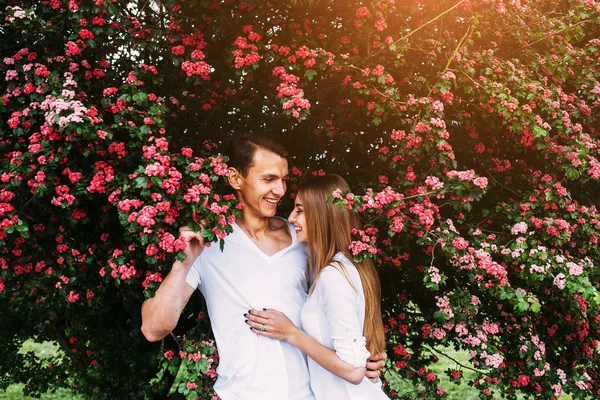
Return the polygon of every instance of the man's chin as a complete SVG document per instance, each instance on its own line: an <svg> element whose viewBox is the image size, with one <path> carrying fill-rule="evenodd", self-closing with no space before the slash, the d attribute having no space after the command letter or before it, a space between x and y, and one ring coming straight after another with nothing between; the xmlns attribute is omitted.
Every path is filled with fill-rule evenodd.
<svg viewBox="0 0 600 400"><path fill-rule="evenodd" d="M276 216L276 210L271 210L273 211L267 211L263 212L263 216L266 218L270 218Z"/></svg>
<svg viewBox="0 0 600 400"><path fill-rule="evenodd" d="M261 210L261 215L265 218L270 218L275 216L276 214L276 208L274 207L263 207Z"/></svg>

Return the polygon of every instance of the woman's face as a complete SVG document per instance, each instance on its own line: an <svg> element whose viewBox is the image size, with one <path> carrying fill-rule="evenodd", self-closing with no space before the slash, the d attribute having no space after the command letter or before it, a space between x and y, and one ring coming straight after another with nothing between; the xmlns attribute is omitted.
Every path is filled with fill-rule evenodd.
<svg viewBox="0 0 600 400"><path fill-rule="evenodd" d="M294 226L297 234L297 240L304 242L308 241L307 240L307 229L305 216L303 204L300 196L296 196L294 209L291 213L288 219Z"/></svg>

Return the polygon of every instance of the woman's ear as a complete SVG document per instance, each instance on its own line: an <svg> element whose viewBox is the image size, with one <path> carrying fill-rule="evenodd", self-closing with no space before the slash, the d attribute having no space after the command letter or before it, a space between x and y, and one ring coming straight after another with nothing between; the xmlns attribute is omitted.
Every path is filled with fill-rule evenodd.
<svg viewBox="0 0 600 400"><path fill-rule="evenodd" d="M231 187L235 190L240 190L240 186L242 177L240 173L236 168L230 167L228 177L228 181Z"/></svg>

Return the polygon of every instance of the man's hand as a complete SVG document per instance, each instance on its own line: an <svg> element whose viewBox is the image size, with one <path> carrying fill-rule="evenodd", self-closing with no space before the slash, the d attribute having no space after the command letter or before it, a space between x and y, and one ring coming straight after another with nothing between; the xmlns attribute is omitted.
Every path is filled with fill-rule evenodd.
<svg viewBox="0 0 600 400"><path fill-rule="evenodd" d="M210 247L211 243L205 243L204 238L201 234L202 230L198 232L194 232L187 226L182 226L179 230L180 236L184 238L186 244L186 248L184 251L186 258L183 262L184 265L189 268L200 255L204 249L204 247Z"/></svg>
<svg viewBox="0 0 600 400"><path fill-rule="evenodd" d="M387 358L387 354L384 352L380 352L382 353L376 354L371 356L367 361L366 367L367 369L365 374L368 379L374 383L376 383L381 373L382 368L385 366L385 362Z"/></svg>

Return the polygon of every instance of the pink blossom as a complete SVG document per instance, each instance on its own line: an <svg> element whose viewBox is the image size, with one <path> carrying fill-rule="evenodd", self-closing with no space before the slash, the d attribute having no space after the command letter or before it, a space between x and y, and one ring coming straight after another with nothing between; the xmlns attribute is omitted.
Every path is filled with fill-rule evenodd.
<svg viewBox="0 0 600 400"><path fill-rule="evenodd" d="M68 300L70 303L73 303L79 300L79 294L74 293L74 291L70 291L69 295Z"/></svg>
<svg viewBox="0 0 600 400"><path fill-rule="evenodd" d="M363 6L364 7L359 8L356 12L356 17L359 18L365 17L370 14L368 8Z"/></svg>
<svg viewBox="0 0 600 400"><path fill-rule="evenodd" d="M526 223L524 222L518 222L520 223L516 223L511 229L511 233L514 235L523 234L527 233L528 227Z"/></svg>
<svg viewBox="0 0 600 400"><path fill-rule="evenodd" d="M187 73L185 74L189 77L196 75L201 77L204 80L208 80L210 72L210 66L206 62L202 61L194 62L188 61L184 61L181 66L181 69Z"/></svg>
<svg viewBox="0 0 600 400"><path fill-rule="evenodd" d="M435 328L433 331L432 335L436 340L440 340L443 339L446 335L446 334L445 330L439 328Z"/></svg>
<svg viewBox="0 0 600 400"><path fill-rule="evenodd" d="M455 238L452 242L452 244L456 249L460 250L463 250L467 248L469 244L464 238L460 237L456 239Z"/></svg>
<svg viewBox="0 0 600 400"><path fill-rule="evenodd" d="M582 274L583 272L583 267L580 265L573 262L567 262L566 266L569 268L569 274L573 276L578 276Z"/></svg>
<svg viewBox="0 0 600 400"><path fill-rule="evenodd" d="M561 273L554 277L554 285L561 290L565 288L566 284L565 274Z"/></svg>
<svg viewBox="0 0 600 400"><path fill-rule="evenodd" d="M436 190L442 189L444 187L444 183L440 181L437 177L432 176L428 176L425 181L425 184L431 188L431 189Z"/></svg>
<svg viewBox="0 0 600 400"><path fill-rule="evenodd" d="M480 187L482 189L486 188L488 184L488 182L487 178L483 177L478 177L473 180L473 184L476 186Z"/></svg>

